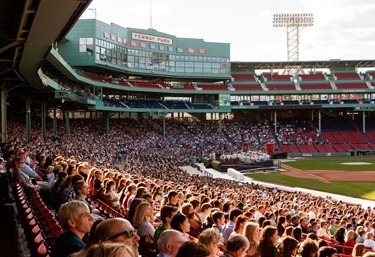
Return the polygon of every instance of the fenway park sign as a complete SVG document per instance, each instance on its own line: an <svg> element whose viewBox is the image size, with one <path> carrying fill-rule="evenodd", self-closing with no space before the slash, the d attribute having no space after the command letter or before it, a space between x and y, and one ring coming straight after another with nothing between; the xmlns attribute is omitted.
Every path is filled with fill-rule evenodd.
<svg viewBox="0 0 375 257"><path fill-rule="evenodd" d="M173 40L170 38L161 37L157 36L144 34L133 32L132 33L132 39L137 40L147 41L151 42L164 44L171 45L173 44Z"/></svg>

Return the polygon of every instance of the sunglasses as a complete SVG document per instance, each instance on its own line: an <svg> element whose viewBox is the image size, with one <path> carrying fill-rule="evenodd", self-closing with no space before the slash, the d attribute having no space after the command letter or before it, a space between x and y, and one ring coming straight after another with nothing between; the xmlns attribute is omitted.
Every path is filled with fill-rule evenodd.
<svg viewBox="0 0 375 257"><path fill-rule="evenodd" d="M122 235L126 235L127 238L132 238L133 236L136 232L135 228L134 230L126 230L117 234L114 235L108 238L108 240L112 240Z"/></svg>

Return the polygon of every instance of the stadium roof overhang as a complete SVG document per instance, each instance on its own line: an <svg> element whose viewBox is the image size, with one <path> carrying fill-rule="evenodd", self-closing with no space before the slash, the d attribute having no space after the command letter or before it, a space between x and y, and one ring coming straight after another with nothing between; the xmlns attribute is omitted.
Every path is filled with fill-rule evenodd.
<svg viewBox="0 0 375 257"><path fill-rule="evenodd" d="M231 62L231 66L232 70L249 69L261 70L274 69L284 69L288 67L300 67L304 69L321 69L335 67L351 67L358 68L375 67L375 60L348 60L333 59L325 61L291 61L293 62L288 61L280 62Z"/></svg>
<svg viewBox="0 0 375 257"><path fill-rule="evenodd" d="M23 91L38 90L43 89L44 86L39 77L37 72L50 50L53 44L58 44L66 35L76 22L92 0L0 0L0 79L2 84L6 85L7 89L16 89L17 93L22 93Z"/></svg>

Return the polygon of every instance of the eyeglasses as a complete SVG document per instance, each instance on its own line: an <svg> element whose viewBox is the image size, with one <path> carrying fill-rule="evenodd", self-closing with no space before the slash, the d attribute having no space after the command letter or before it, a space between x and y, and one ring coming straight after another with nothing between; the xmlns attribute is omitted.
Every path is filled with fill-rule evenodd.
<svg viewBox="0 0 375 257"><path fill-rule="evenodd" d="M120 233L114 235L108 238L108 240L112 240L122 235L126 235L127 238L132 238L133 236L136 232L135 228L134 230L126 230Z"/></svg>

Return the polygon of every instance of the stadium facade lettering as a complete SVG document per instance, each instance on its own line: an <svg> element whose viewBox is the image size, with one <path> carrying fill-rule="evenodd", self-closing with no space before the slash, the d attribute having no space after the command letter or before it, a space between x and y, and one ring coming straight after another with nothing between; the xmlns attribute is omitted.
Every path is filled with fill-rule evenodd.
<svg viewBox="0 0 375 257"><path fill-rule="evenodd" d="M151 42L160 43L164 44L171 45L173 44L173 40L170 38L168 38L156 36L144 34L133 32L132 33L132 39L141 40Z"/></svg>

